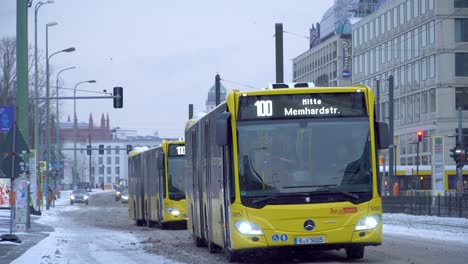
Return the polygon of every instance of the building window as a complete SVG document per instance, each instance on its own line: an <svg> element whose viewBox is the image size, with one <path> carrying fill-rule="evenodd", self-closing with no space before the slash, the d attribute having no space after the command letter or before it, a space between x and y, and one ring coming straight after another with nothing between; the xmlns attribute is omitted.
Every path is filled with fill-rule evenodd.
<svg viewBox="0 0 468 264"><path fill-rule="evenodd" d="M429 45L434 44L435 40L435 23L436 22L432 21L430 22L429 23L428 29L429 37Z"/></svg>
<svg viewBox="0 0 468 264"><path fill-rule="evenodd" d="M406 2L406 20L408 23L411 19L412 18L411 13L411 2L412 1L408 0Z"/></svg>
<svg viewBox="0 0 468 264"><path fill-rule="evenodd" d="M434 0L428 0L428 8L429 10L433 10L434 8Z"/></svg>
<svg viewBox="0 0 468 264"><path fill-rule="evenodd" d="M412 56L412 31L409 31L406 35L406 40L407 40L406 44L407 52L407 59L410 60Z"/></svg>
<svg viewBox="0 0 468 264"><path fill-rule="evenodd" d="M103 157L99 157L98 160L98 164L103 164Z"/></svg>
<svg viewBox="0 0 468 264"><path fill-rule="evenodd" d="M107 182L108 184L113 183L111 181L111 177L107 177Z"/></svg>
<svg viewBox="0 0 468 264"><path fill-rule="evenodd" d="M106 146L106 154L109 154L107 155L111 154L111 146Z"/></svg>
<svg viewBox="0 0 468 264"><path fill-rule="evenodd" d="M426 47L427 43L427 26L425 23L423 26L422 24L421 31L421 47Z"/></svg>
<svg viewBox="0 0 468 264"><path fill-rule="evenodd" d="M406 153L406 141L407 143L406 137L407 139L406 134L404 134L400 136L400 153L401 155L405 155Z"/></svg>
<svg viewBox="0 0 468 264"><path fill-rule="evenodd" d="M415 94L414 97L414 120L415 122L419 122L420 120L420 94Z"/></svg>
<svg viewBox="0 0 468 264"><path fill-rule="evenodd" d="M421 13L422 15L426 13L426 0L421 0Z"/></svg>
<svg viewBox="0 0 468 264"><path fill-rule="evenodd" d="M399 110L399 99L395 99L397 100L394 100L394 120L399 120L400 115Z"/></svg>
<svg viewBox="0 0 468 264"><path fill-rule="evenodd" d="M405 35L403 35L405 34L401 35L399 39L400 39L400 50L401 52L400 57L401 55L400 60L400 61L402 64L405 60Z"/></svg>
<svg viewBox="0 0 468 264"><path fill-rule="evenodd" d="M436 112L436 94L435 89L431 89L429 92L429 112Z"/></svg>
<svg viewBox="0 0 468 264"><path fill-rule="evenodd" d="M107 164L111 164L111 157L107 157Z"/></svg>
<svg viewBox="0 0 468 264"><path fill-rule="evenodd" d="M413 35L414 51L414 57L418 57L419 55L419 37L420 39L419 32L419 28L417 28L413 30Z"/></svg>
<svg viewBox="0 0 468 264"><path fill-rule="evenodd" d="M427 80L427 69L426 58L423 58L421 61L421 80L423 81Z"/></svg>
<svg viewBox="0 0 468 264"><path fill-rule="evenodd" d="M464 42L468 41L468 19L466 18L459 18L455 19L455 40L458 42Z"/></svg>
<svg viewBox="0 0 468 264"><path fill-rule="evenodd" d="M418 3L419 5L418 1L419 2L418 0L414 0L413 5L413 15L415 19L419 14L419 8Z"/></svg>
<svg viewBox="0 0 468 264"><path fill-rule="evenodd" d="M400 5L399 8L399 15L400 25L403 25L405 21L404 16L405 18L404 13L404 3Z"/></svg>
<svg viewBox="0 0 468 264"><path fill-rule="evenodd" d="M385 43L383 44L382 44L381 48L382 52L381 55L382 55L381 59L382 63L385 63L386 61L386 43Z"/></svg>
<svg viewBox="0 0 468 264"><path fill-rule="evenodd" d="M386 19L387 31L390 31L392 27L391 17L392 18L391 12L393 10L391 10L387 12L386 13Z"/></svg>
<svg viewBox="0 0 468 264"><path fill-rule="evenodd" d="M456 110L460 107L464 110L468 110L468 87L457 87L456 90L455 96L456 106ZM466 142L468 142L467 140Z"/></svg>
<svg viewBox="0 0 468 264"><path fill-rule="evenodd" d="M400 88L401 88L402 92L402 94L405 89L404 84L405 86L404 78L405 80L404 75L405 75L404 71L404 67L403 66L399 68L398 67L398 72L396 73L400 76L398 76L399 84Z"/></svg>
<svg viewBox="0 0 468 264"><path fill-rule="evenodd" d="M409 95L407 98L407 105L406 103L407 109L406 108L407 113L407 123L412 123L413 121L413 95Z"/></svg>
<svg viewBox="0 0 468 264"><path fill-rule="evenodd" d="M385 32L385 14L383 14L380 16L381 26L381 32L379 33L384 34Z"/></svg>
<svg viewBox="0 0 468 264"><path fill-rule="evenodd" d="M461 147L468 147L468 128L462 128L462 138L463 146ZM455 131L456 138L458 138L458 128L456 128Z"/></svg>
<svg viewBox="0 0 468 264"><path fill-rule="evenodd" d="M395 60L397 60L399 55L398 44L398 38L394 38L393 41L393 56Z"/></svg>
<svg viewBox="0 0 468 264"><path fill-rule="evenodd" d="M105 167L101 166L99 168L99 174L102 174L100 175L104 174L104 168Z"/></svg>
<svg viewBox="0 0 468 264"><path fill-rule="evenodd" d="M111 167L106 167L107 174L111 174Z"/></svg>
<svg viewBox="0 0 468 264"><path fill-rule="evenodd" d="M115 164L120 164L120 157L115 157Z"/></svg>
<svg viewBox="0 0 468 264"><path fill-rule="evenodd" d="M116 175L120 175L120 168L121 167L117 166L115 168L115 173Z"/></svg>
<svg viewBox="0 0 468 264"><path fill-rule="evenodd" d="M468 53L455 53L455 76L468 76Z"/></svg>
<svg viewBox="0 0 468 264"><path fill-rule="evenodd" d="M401 97L400 100L400 122L401 124L405 124L406 122L406 99L405 97Z"/></svg>
<svg viewBox="0 0 468 264"><path fill-rule="evenodd" d="M419 61L415 61L414 66L414 89L418 89L419 87L420 74L419 67Z"/></svg>
<svg viewBox="0 0 468 264"><path fill-rule="evenodd" d="M102 184L104 183L104 177L99 177L99 183Z"/></svg>
<svg viewBox="0 0 468 264"><path fill-rule="evenodd" d="M375 36L377 37L379 36L380 26L380 17L377 17L375 20Z"/></svg>
<svg viewBox="0 0 468 264"><path fill-rule="evenodd" d="M407 79L406 77L407 83L407 91L411 91L412 89L413 73L412 69L412 65L411 63L406 65L407 73Z"/></svg>
<svg viewBox="0 0 468 264"><path fill-rule="evenodd" d="M115 150L115 154L120 154L120 150L118 146Z"/></svg>
<svg viewBox="0 0 468 264"><path fill-rule="evenodd" d="M398 26L398 7L395 7L392 12L393 14L393 28L397 28Z"/></svg>
<svg viewBox="0 0 468 264"><path fill-rule="evenodd" d="M429 78L435 78L435 55L433 55L429 57Z"/></svg>
<svg viewBox="0 0 468 264"><path fill-rule="evenodd" d="M428 111L428 106L427 95L427 91L425 91L421 93L421 114L426 114Z"/></svg>

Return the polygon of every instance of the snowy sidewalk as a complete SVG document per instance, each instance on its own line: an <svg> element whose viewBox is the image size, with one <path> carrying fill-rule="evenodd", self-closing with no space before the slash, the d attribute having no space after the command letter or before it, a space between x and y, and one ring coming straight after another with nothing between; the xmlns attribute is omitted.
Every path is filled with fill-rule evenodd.
<svg viewBox="0 0 468 264"><path fill-rule="evenodd" d="M106 229L83 224L78 222L74 222L73 215L101 209L82 204L74 205L70 205L70 192L61 192L61 199L57 200L54 208L48 211L42 211L43 215L35 222L53 226L56 229L36 245L31 248L18 258L13 261L14 264L25 263L46 263L50 264L69 263L164 263L170 264L177 263L160 256L148 254L144 252L137 238L128 232L123 232L119 230ZM113 195L114 190L94 190L90 194L90 204L93 204L93 198L104 194Z"/></svg>
<svg viewBox="0 0 468 264"><path fill-rule="evenodd" d="M464 218L443 217L431 216L418 216L403 214L383 214L383 224L384 222L383 230L384 238L386 234L395 234L421 238L425 239L451 241L464 243L468 243L468 219Z"/></svg>

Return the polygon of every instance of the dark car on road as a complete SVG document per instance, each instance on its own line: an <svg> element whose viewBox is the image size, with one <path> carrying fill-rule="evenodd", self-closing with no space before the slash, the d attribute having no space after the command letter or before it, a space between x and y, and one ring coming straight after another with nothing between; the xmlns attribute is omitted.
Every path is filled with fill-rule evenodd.
<svg viewBox="0 0 468 264"><path fill-rule="evenodd" d="M83 203L88 204L88 194L85 189L77 189L72 192L70 196L70 204L72 205L75 203Z"/></svg>

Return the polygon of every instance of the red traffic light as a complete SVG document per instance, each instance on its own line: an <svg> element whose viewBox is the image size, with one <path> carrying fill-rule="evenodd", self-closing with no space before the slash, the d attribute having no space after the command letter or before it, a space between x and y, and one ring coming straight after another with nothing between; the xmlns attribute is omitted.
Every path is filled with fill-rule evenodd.
<svg viewBox="0 0 468 264"><path fill-rule="evenodd" d="M423 138L424 133L422 133L424 132L420 130L416 132L418 133L417 134L418 142L421 142Z"/></svg>

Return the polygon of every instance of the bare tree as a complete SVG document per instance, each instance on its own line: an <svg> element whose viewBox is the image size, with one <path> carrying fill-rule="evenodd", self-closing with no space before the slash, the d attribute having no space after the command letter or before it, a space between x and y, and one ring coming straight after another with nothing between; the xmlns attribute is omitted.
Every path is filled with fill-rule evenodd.
<svg viewBox="0 0 468 264"><path fill-rule="evenodd" d="M0 79L2 80L0 84L0 105L14 105L16 80L16 38L2 38L0 41ZM30 129L29 128L28 142L34 143L34 80L34 54L33 49L30 45L29 50L28 62L29 96L28 122ZM38 52L38 89L39 97L45 97L46 89L45 56L42 52ZM45 138L46 124L46 99L38 99L38 110L40 134L40 138ZM55 113L55 104L51 103L50 106L51 108L50 113ZM55 96L55 89L51 89L51 96ZM54 73L51 69L49 77Z"/></svg>

